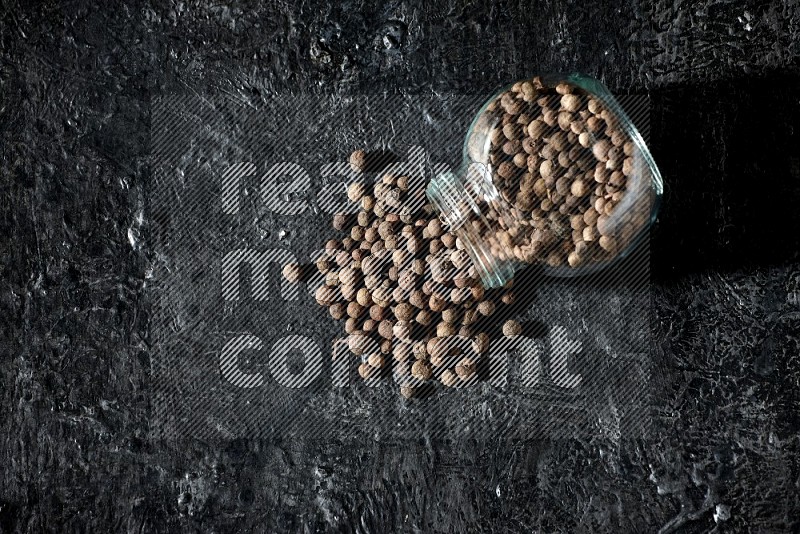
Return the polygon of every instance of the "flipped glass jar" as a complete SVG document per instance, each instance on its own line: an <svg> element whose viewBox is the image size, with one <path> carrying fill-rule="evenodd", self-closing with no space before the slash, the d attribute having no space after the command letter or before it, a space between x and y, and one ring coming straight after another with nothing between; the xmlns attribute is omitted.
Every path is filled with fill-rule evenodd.
<svg viewBox="0 0 800 534"><path fill-rule="evenodd" d="M539 76L509 85L491 97L481 108L468 130L463 151L463 165L458 171L439 174L428 185L426 195L452 233L458 237L469 254L484 286L488 288L505 285L518 269L533 264L542 265L546 274L557 276L577 276L599 271L627 256L646 235L655 218L663 189L662 177L640 133L605 86L593 78L577 74Z"/></svg>

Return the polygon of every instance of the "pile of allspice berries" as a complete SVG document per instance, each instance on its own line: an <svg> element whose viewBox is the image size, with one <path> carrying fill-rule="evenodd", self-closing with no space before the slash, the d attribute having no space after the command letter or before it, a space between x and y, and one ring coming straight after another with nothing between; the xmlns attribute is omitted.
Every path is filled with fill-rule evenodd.
<svg viewBox="0 0 800 534"><path fill-rule="evenodd" d="M465 384L476 378L481 357L487 353L497 307L511 305L515 299L511 283L500 289L485 291L461 242L445 229L431 206L424 202L424 179L382 172L372 184L368 179L348 185L347 197L359 207L357 214L339 213L333 216L332 226L342 237L326 241L324 251L313 266L288 265L283 268L283 276L292 283L306 279L314 269L324 277L324 283L315 292L316 303L327 308L334 319L343 321L349 351L361 359L357 371L364 380L394 373L403 397L410 398L423 387L437 381L447 387ZM350 165L356 172L363 173L368 155L362 149L350 155ZM501 328L505 336L521 335L522 325L509 319Z"/></svg>
<svg viewBox="0 0 800 534"><path fill-rule="evenodd" d="M502 206L493 205L486 197L477 200L490 225L473 220L476 230L498 258L546 265L552 268L576 268L605 263L614 259L625 250L648 224L654 198L651 185L652 175L637 145L626 131L621 119L602 99L573 84L562 82L549 87L538 77L516 83L490 102L468 141L471 159L490 167L494 185L504 201Z"/></svg>

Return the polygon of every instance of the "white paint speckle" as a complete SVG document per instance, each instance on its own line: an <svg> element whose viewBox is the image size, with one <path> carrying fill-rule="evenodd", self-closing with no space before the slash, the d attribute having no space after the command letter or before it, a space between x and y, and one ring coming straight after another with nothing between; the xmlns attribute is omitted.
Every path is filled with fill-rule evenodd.
<svg viewBox="0 0 800 534"><path fill-rule="evenodd" d="M127 233L128 240L131 246L134 250L137 248L137 244L135 235L135 231L133 227L129 227Z"/></svg>
<svg viewBox="0 0 800 534"><path fill-rule="evenodd" d="M717 504L713 516L715 522L718 523L725 521L731 518L730 510L730 506L726 504Z"/></svg>

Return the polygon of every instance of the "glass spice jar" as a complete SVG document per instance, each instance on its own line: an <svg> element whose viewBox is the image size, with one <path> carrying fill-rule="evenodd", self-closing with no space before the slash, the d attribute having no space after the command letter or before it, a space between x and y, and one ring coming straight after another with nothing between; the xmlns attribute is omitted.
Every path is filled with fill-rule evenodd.
<svg viewBox="0 0 800 534"><path fill-rule="evenodd" d="M481 107L466 135L461 170L435 175L425 193L450 231L457 236L468 253L485 287L504 286L519 268L533 264L541 265L547 275L576 276L598 271L627 256L645 236L657 213L663 189L662 177L640 133L605 86L597 80L580 74L539 76L511 84L497 92Z"/></svg>

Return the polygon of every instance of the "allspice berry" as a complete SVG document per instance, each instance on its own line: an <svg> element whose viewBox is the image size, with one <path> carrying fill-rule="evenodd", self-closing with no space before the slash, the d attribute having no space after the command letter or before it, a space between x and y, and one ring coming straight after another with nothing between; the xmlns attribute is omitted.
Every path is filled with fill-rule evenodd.
<svg viewBox="0 0 800 534"><path fill-rule="evenodd" d="M443 299L436 295L431 295L429 302L429 307L431 311L438 312L442 311L446 305L446 303Z"/></svg>
<svg viewBox="0 0 800 534"><path fill-rule="evenodd" d="M400 388L400 392L402 396L406 399L410 399L411 398L415 395L416 389L412 386L401 386Z"/></svg>
<svg viewBox="0 0 800 534"><path fill-rule="evenodd" d="M456 269L462 269L466 267L469 263L470 259L468 253L464 250L457 250L452 252L450 256L450 260Z"/></svg>
<svg viewBox="0 0 800 534"><path fill-rule="evenodd" d="M416 237L413 236L407 240L406 249L407 247L408 252L412 254L416 254L420 250L421 244L420 240Z"/></svg>
<svg viewBox="0 0 800 534"><path fill-rule="evenodd" d="M345 328L344 326L345 333L350 334L355 334L358 330L358 320L351 318L347 318L345 322Z"/></svg>
<svg viewBox="0 0 800 534"><path fill-rule="evenodd" d="M464 358L456 365L455 370L456 374L463 380L467 380L474 375L476 368L475 362L469 358Z"/></svg>
<svg viewBox="0 0 800 534"><path fill-rule="evenodd" d="M364 284L366 288L372 290L376 288L381 283L381 279L378 276L369 274L364 277Z"/></svg>
<svg viewBox="0 0 800 534"><path fill-rule="evenodd" d="M415 317L415 321L419 324L423 326L428 326L432 323L433 315L429 311L425 310L420 310Z"/></svg>
<svg viewBox="0 0 800 534"><path fill-rule="evenodd" d="M438 218L434 218L429 221L427 225L428 234L431 239L439 237L442 233L442 227L441 223Z"/></svg>
<svg viewBox="0 0 800 534"><path fill-rule="evenodd" d="M504 323L502 328L503 334L507 337L512 337L520 335L522 332L522 328L519 322L513 320L509 320Z"/></svg>
<svg viewBox="0 0 800 534"><path fill-rule="evenodd" d="M582 197L586 195L589 191L589 189L585 182L581 180L575 180L571 185L570 191L574 196L578 197Z"/></svg>
<svg viewBox="0 0 800 534"><path fill-rule="evenodd" d="M616 241L613 237L606 235L602 235L599 239L598 243L605 251L612 252L616 250Z"/></svg>
<svg viewBox="0 0 800 534"><path fill-rule="evenodd" d="M444 339L443 341L441 338L435 337L430 338L425 345L424 356L433 355L440 355L444 354L445 350Z"/></svg>
<svg viewBox="0 0 800 534"><path fill-rule="evenodd" d="M417 276L411 269L403 269L398 276L398 283L401 288L405 290L409 290L413 289L416 284Z"/></svg>
<svg viewBox="0 0 800 534"><path fill-rule="evenodd" d="M362 355L366 349L368 342L368 337L359 331L360 332L355 332L348 336L347 341L349 350L355 355L358 356Z"/></svg>
<svg viewBox="0 0 800 534"><path fill-rule="evenodd" d="M447 323L452 324L456 324L459 319L459 311L455 308L449 308L442 311L442 320Z"/></svg>
<svg viewBox="0 0 800 534"><path fill-rule="evenodd" d="M346 305L343 303L335 303L329 307L329 312L332 318L336 320L339 320L345 317L346 313Z"/></svg>
<svg viewBox="0 0 800 534"><path fill-rule="evenodd" d="M422 341L418 341L413 343L412 348L412 354L415 359L422 360L427 359L429 354L427 350L426 343Z"/></svg>
<svg viewBox="0 0 800 534"><path fill-rule="evenodd" d="M535 139L541 138L547 129L546 124L540 119L535 119L528 124L527 128L527 132L529 137Z"/></svg>
<svg viewBox="0 0 800 534"><path fill-rule="evenodd" d="M393 329L394 323L388 319L384 319L379 322L378 327L378 332L381 337L391 340L393 337Z"/></svg>
<svg viewBox="0 0 800 534"><path fill-rule="evenodd" d="M571 125L574 120L572 114L567 111L563 111L558 113L557 122L560 128L565 131L569 130Z"/></svg>
<svg viewBox="0 0 800 534"><path fill-rule="evenodd" d="M633 158L627 157L623 160L622 169L622 173L626 176L631 176L633 173L634 167L634 163Z"/></svg>
<svg viewBox="0 0 800 534"><path fill-rule="evenodd" d="M445 365L445 358L443 355L437 354L435 355L431 355L430 359L429 360L430 364L434 367L441 367Z"/></svg>
<svg viewBox="0 0 800 534"><path fill-rule="evenodd" d="M561 101L560 101L562 108L569 112L577 112L581 104L579 95L571 94L566 94L562 96Z"/></svg>
<svg viewBox="0 0 800 534"><path fill-rule="evenodd" d="M489 300L484 300L478 304L477 309L480 314L487 317L493 314L495 310L495 305L493 301Z"/></svg>
<svg viewBox="0 0 800 534"><path fill-rule="evenodd" d="M557 84L555 88L557 93L561 95L565 95L569 94L573 92L573 86L568 83L562 82L561 82Z"/></svg>
<svg viewBox="0 0 800 534"><path fill-rule="evenodd" d="M371 296L369 290L365 288L362 288L358 290L356 297L358 304L364 307L371 306L372 302Z"/></svg>
<svg viewBox="0 0 800 534"><path fill-rule="evenodd" d="M369 312L370 318L376 321L381 321L384 316L384 308L376 304L370 306Z"/></svg>
<svg viewBox="0 0 800 534"><path fill-rule="evenodd" d="M401 321L410 321L414 317L415 311L413 307L410 303L403 302L396 305L394 309L394 313L397 319Z"/></svg>
<svg viewBox="0 0 800 534"><path fill-rule="evenodd" d="M361 268L361 262L366 256L366 252L360 249L356 249L351 252L351 256L355 262L351 266L352 268L360 270ZM357 267L354 265L357 264Z"/></svg>
<svg viewBox="0 0 800 534"><path fill-rule="evenodd" d="M608 215L600 215L597 220L596 227L597 225L597 230L600 234L607 235L611 232L612 228L611 220Z"/></svg>
<svg viewBox="0 0 800 534"><path fill-rule="evenodd" d="M409 303L415 307L420 309L426 307L427 299L423 291L418 289L414 290L410 293L409 299Z"/></svg>
<svg viewBox="0 0 800 534"><path fill-rule="evenodd" d="M426 381L431 378L432 374L432 369L431 365L427 362L423 360L418 360L413 363L411 372L414 377L420 380Z"/></svg>
<svg viewBox="0 0 800 534"><path fill-rule="evenodd" d="M392 292L388 288L379 286L373 290L372 294L372 298L375 303L380 306L384 308L388 307L392 296Z"/></svg>
<svg viewBox="0 0 800 534"><path fill-rule="evenodd" d="M455 247L455 243L456 239L455 235L448 233L443 233L441 239L444 246L451 249Z"/></svg>
<svg viewBox="0 0 800 534"><path fill-rule="evenodd" d="M452 387L457 383L458 379L457 375L452 371L448 369L442 372L440 379L441 383L446 387Z"/></svg>
<svg viewBox="0 0 800 534"><path fill-rule="evenodd" d="M454 325L446 322L442 322L437 325L436 332L437 337L444 338L454 336L456 335L456 329Z"/></svg>
<svg viewBox="0 0 800 534"><path fill-rule="evenodd" d="M354 285L356 281L357 274L355 270L351 267L343 267L339 272L338 278L341 285Z"/></svg>
<svg viewBox="0 0 800 534"><path fill-rule="evenodd" d="M403 342L399 342L394 344L392 352L393 358L399 362L406 362L411 356L411 346L407 343Z"/></svg>
<svg viewBox="0 0 800 534"><path fill-rule="evenodd" d="M356 172L360 173L364 172L366 165L367 153L363 150L359 149L354 151L350 154L349 161L351 168Z"/></svg>
<svg viewBox="0 0 800 534"><path fill-rule="evenodd" d="M329 306L339 299L336 290L328 286L323 285L318 288L315 293L315 298L318 304L325 306Z"/></svg>
<svg viewBox="0 0 800 534"><path fill-rule="evenodd" d="M392 256L391 256L393 264L398 267L403 266L409 257L409 253L405 250L400 247L392 252Z"/></svg>
<svg viewBox="0 0 800 534"><path fill-rule="evenodd" d="M362 379L367 379L375 372L375 368L371 366L366 362L362 362L358 368L358 372Z"/></svg>
<svg viewBox="0 0 800 534"><path fill-rule="evenodd" d="M483 354L488 351L490 342L488 334L483 331L475 336L472 342L472 348L476 354Z"/></svg>
<svg viewBox="0 0 800 534"><path fill-rule="evenodd" d="M626 181L625 176L622 171L613 171L610 176L609 181L608 179L608 184L614 187L620 188L624 186Z"/></svg>
<svg viewBox="0 0 800 534"><path fill-rule="evenodd" d="M341 231L346 227L348 220L348 215L344 213L338 213L334 215L333 220L332 226L337 230Z"/></svg>
<svg viewBox="0 0 800 534"><path fill-rule="evenodd" d="M584 222L588 226L594 226L597 221L599 214L595 209L589 208L584 212L583 217Z"/></svg>
<svg viewBox="0 0 800 534"><path fill-rule="evenodd" d="M515 173L517 168L512 162L508 161L503 161L498 167L496 172L499 176L503 178L510 179Z"/></svg>
<svg viewBox="0 0 800 534"><path fill-rule="evenodd" d="M592 151L595 157L598 161L605 162L608 160L608 152L612 145L609 141L605 140L600 140L595 143L592 148Z"/></svg>
<svg viewBox="0 0 800 534"><path fill-rule="evenodd" d="M359 202L365 193L365 185L359 182L354 182L348 186L347 193L348 198L353 202Z"/></svg>
<svg viewBox="0 0 800 534"><path fill-rule="evenodd" d="M485 289L482 285L478 284L470 288L473 298L477 301L479 301L483 299L485 293Z"/></svg>
<svg viewBox="0 0 800 534"><path fill-rule="evenodd" d="M346 251L341 251L336 254L335 259L335 263L340 267L344 267L350 263L351 257Z"/></svg>
<svg viewBox="0 0 800 534"><path fill-rule="evenodd" d="M398 321L393 327L393 332L394 336L401 340L406 341L410 339L411 330L408 321Z"/></svg>
<svg viewBox="0 0 800 534"><path fill-rule="evenodd" d="M381 200L383 201L385 205L391 208L400 208L400 200L401 194L400 190L395 188L390 189L386 190Z"/></svg>
<svg viewBox="0 0 800 534"><path fill-rule="evenodd" d="M379 237L376 229L371 227L365 230L364 235L364 239L365 241L370 243L374 243L378 238Z"/></svg>
<svg viewBox="0 0 800 534"><path fill-rule="evenodd" d="M405 302L407 294L405 290L400 287L395 287L392 292L392 300L398 303Z"/></svg>
<svg viewBox="0 0 800 534"><path fill-rule="evenodd" d="M364 311L364 307L357 302L353 301L347 305L347 315L352 318L359 318Z"/></svg>
<svg viewBox="0 0 800 534"><path fill-rule="evenodd" d="M381 369L386 365L386 361L385 357L381 354L374 353L369 355L368 360L368 364L372 367L377 369Z"/></svg>
<svg viewBox="0 0 800 534"><path fill-rule="evenodd" d="M553 176L554 170L554 166L552 160L547 159L542 161L540 165L539 172L542 177L546 179Z"/></svg>
<svg viewBox="0 0 800 534"><path fill-rule="evenodd" d="M282 273L285 279L290 282L295 282L299 281L302 273L300 266L296 264L291 263L284 266Z"/></svg>
<svg viewBox="0 0 800 534"><path fill-rule="evenodd" d="M465 288L468 290L467 295L469 295L472 287L473 281L470 277L458 275L453 278L453 282L457 289L461 289Z"/></svg>
<svg viewBox="0 0 800 534"><path fill-rule="evenodd" d="M461 324L467 326L474 324L478 319L478 313L477 309L467 309L463 311L463 315L461 320Z"/></svg>
<svg viewBox="0 0 800 534"><path fill-rule="evenodd" d="M393 235L393 226L391 222L384 220L378 225L377 230L381 238L385 239Z"/></svg>

